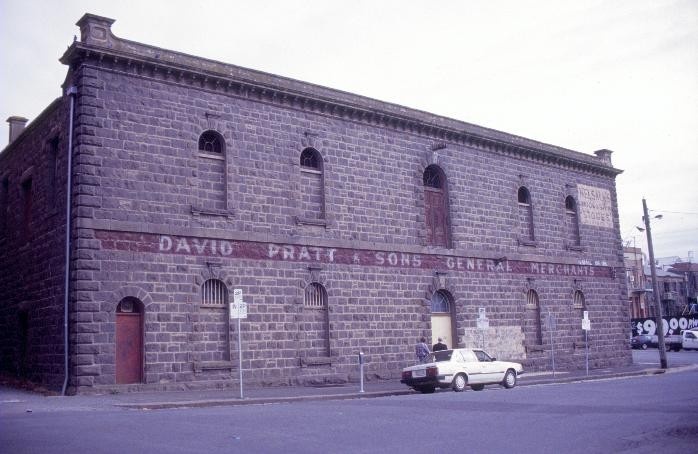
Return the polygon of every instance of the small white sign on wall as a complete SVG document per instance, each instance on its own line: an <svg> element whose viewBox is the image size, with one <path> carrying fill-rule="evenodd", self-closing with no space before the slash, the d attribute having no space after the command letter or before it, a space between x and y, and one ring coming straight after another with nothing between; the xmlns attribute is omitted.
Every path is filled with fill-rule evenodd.
<svg viewBox="0 0 698 454"><path fill-rule="evenodd" d="M233 296L233 302L230 303L230 319L247 319L247 303L243 302L242 297L242 289L234 289Z"/></svg>

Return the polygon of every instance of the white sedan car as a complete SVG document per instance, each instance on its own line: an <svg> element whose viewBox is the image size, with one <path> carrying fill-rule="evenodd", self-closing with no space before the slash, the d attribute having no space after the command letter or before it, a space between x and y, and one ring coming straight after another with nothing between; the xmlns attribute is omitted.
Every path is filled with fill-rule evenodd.
<svg viewBox="0 0 698 454"><path fill-rule="evenodd" d="M450 387L457 392L463 391L468 385L474 390L482 390L486 384L500 384L507 388L513 388L517 382L517 377L523 373L523 368L521 364L513 362L498 361L479 349L467 349L466 348L432 352L427 358L426 362L403 369L401 382L422 393L433 393L437 387L442 388Z"/></svg>

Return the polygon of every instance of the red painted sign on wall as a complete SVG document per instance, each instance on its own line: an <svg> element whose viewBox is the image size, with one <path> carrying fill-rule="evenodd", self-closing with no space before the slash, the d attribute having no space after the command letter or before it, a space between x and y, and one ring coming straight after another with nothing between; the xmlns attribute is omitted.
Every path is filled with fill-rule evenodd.
<svg viewBox="0 0 698 454"><path fill-rule="evenodd" d="M495 260L486 258L451 256L357 249L312 246L228 240L168 235L143 234L123 232L97 231L95 236L101 243L103 249L131 251L145 253L172 254L196 256L234 258L312 263L372 266L424 269L441 269L468 272L504 273L567 276L612 277L612 269L605 263L562 264L558 263L509 260Z"/></svg>

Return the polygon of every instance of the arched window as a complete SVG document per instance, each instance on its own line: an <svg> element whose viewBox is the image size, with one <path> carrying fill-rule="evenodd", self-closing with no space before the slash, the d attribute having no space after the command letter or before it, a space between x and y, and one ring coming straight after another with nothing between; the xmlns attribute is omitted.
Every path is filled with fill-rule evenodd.
<svg viewBox="0 0 698 454"><path fill-rule="evenodd" d="M305 294L304 302L304 306L307 307L322 309L326 308L327 304L327 297L326 292L322 285L316 283L312 283L306 287Z"/></svg>
<svg viewBox="0 0 698 454"><path fill-rule="evenodd" d="M577 209L577 204L575 200L571 195L565 198L565 223L566 239L569 245L574 246L580 246L580 237L578 220Z"/></svg>
<svg viewBox="0 0 698 454"><path fill-rule="evenodd" d="M442 180L441 171L437 166L432 165L427 168L424 173L423 178L423 183L425 187L429 187L435 189L443 189L443 184Z"/></svg>
<svg viewBox="0 0 698 454"><path fill-rule="evenodd" d="M300 203L301 219L311 223L325 219L325 201L324 186L323 163L322 157L316 149L312 148L305 148L302 152L300 158L300 168L301 172L300 187Z"/></svg>
<svg viewBox="0 0 698 454"><path fill-rule="evenodd" d="M305 148L301 154L300 160L300 164L302 168L307 169L318 171L322 171L322 159L318 151L312 148Z"/></svg>
<svg viewBox="0 0 698 454"><path fill-rule="evenodd" d="M224 140L222 136L218 132L211 130L207 130L202 133L199 138L198 144L198 148L200 152L222 154L224 151Z"/></svg>
<svg viewBox="0 0 698 454"><path fill-rule="evenodd" d="M197 164L198 188L198 200L195 205L195 210L207 213L227 213L228 209L227 196L227 172L224 136L214 130L207 130L200 135L198 143L198 160Z"/></svg>
<svg viewBox="0 0 698 454"><path fill-rule="evenodd" d="M426 241L428 245L437 246L450 247L450 218L449 213L447 184L446 177L442 169L435 165L430 165L425 170L423 176L425 207Z"/></svg>
<svg viewBox="0 0 698 454"><path fill-rule="evenodd" d="M535 240L533 219L531 198L529 190L526 187L522 186L518 188L518 210L520 234L522 240L531 242Z"/></svg>
<svg viewBox="0 0 698 454"><path fill-rule="evenodd" d="M525 336L528 342L533 345L542 345L541 311L538 294L534 289L529 289L526 295L526 313L524 331Z"/></svg>
<svg viewBox="0 0 698 454"><path fill-rule="evenodd" d="M328 302L327 293L324 287L318 283L312 283L305 288L304 305L304 311L300 314L300 318L299 328L301 332L301 355L307 357L330 357L330 340L329 321Z"/></svg>
<svg viewBox="0 0 698 454"><path fill-rule="evenodd" d="M203 306L226 307L228 300L228 292L227 288L223 282L217 279L209 279L201 286L201 303Z"/></svg>
<svg viewBox="0 0 698 454"><path fill-rule="evenodd" d="M530 205L530 194L527 188L523 186L519 188L518 193L518 203L522 205Z"/></svg>
<svg viewBox="0 0 698 454"><path fill-rule="evenodd" d="M431 313L444 313L451 314L450 303L448 297L441 291L437 291L432 295L431 304Z"/></svg>

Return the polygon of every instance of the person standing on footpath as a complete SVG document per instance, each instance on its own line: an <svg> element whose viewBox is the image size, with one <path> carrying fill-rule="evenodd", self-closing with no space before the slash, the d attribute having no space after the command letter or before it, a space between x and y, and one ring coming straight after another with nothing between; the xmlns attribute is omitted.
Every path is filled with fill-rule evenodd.
<svg viewBox="0 0 698 454"><path fill-rule="evenodd" d="M421 337L419 341L415 347L415 353L417 358L420 363L423 363L430 352L429 348L424 337Z"/></svg>
<svg viewBox="0 0 698 454"><path fill-rule="evenodd" d="M447 350L448 348L447 346L443 341L441 337L438 338L438 343L434 344L432 348L432 351L436 352L437 351Z"/></svg>

